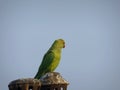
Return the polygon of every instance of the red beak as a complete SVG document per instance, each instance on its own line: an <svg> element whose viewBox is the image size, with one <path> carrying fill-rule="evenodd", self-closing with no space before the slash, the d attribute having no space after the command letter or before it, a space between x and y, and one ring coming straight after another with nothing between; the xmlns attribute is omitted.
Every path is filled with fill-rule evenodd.
<svg viewBox="0 0 120 90"><path fill-rule="evenodd" d="M65 48L65 44L64 43L63 48Z"/></svg>

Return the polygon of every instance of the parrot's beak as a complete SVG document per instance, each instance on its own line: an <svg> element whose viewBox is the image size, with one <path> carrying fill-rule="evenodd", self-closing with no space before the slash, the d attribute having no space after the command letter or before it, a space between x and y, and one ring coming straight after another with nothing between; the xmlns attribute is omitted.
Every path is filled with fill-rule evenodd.
<svg viewBox="0 0 120 90"><path fill-rule="evenodd" d="M65 48L65 44L64 43L63 48Z"/></svg>

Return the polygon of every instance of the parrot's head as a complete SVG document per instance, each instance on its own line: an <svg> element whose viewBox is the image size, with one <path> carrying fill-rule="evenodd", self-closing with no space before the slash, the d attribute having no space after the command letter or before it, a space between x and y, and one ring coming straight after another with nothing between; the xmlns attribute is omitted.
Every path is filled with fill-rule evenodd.
<svg viewBox="0 0 120 90"><path fill-rule="evenodd" d="M65 48L65 41L62 39L57 39L57 41L56 39L54 43L55 47L60 48Z"/></svg>

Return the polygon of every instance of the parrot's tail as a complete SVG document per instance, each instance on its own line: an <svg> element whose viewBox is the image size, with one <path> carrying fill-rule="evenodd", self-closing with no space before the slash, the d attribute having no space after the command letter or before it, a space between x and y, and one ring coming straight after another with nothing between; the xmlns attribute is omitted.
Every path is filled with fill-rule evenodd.
<svg viewBox="0 0 120 90"><path fill-rule="evenodd" d="M37 79L39 79L45 74L41 73L43 74L37 73L34 78Z"/></svg>

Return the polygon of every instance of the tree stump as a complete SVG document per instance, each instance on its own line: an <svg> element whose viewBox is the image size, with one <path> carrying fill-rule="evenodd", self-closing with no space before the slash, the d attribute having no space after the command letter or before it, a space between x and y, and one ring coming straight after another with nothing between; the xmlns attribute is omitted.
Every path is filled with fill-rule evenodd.
<svg viewBox="0 0 120 90"><path fill-rule="evenodd" d="M41 79L41 90L67 90L67 86L69 83L63 78L62 77L60 74L61 73L55 72L48 72L50 73L46 73L43 77L41 77L40 81Z"/></svg>
<svg viewBox="0 0 120 90"><path fill-rule="evenodd" d="M18 79L13 81L9 83L8 88L9 86L9 90L40 90L41 84L40 80L35 79L31 78L27 78L23 79Z"/></svg>

